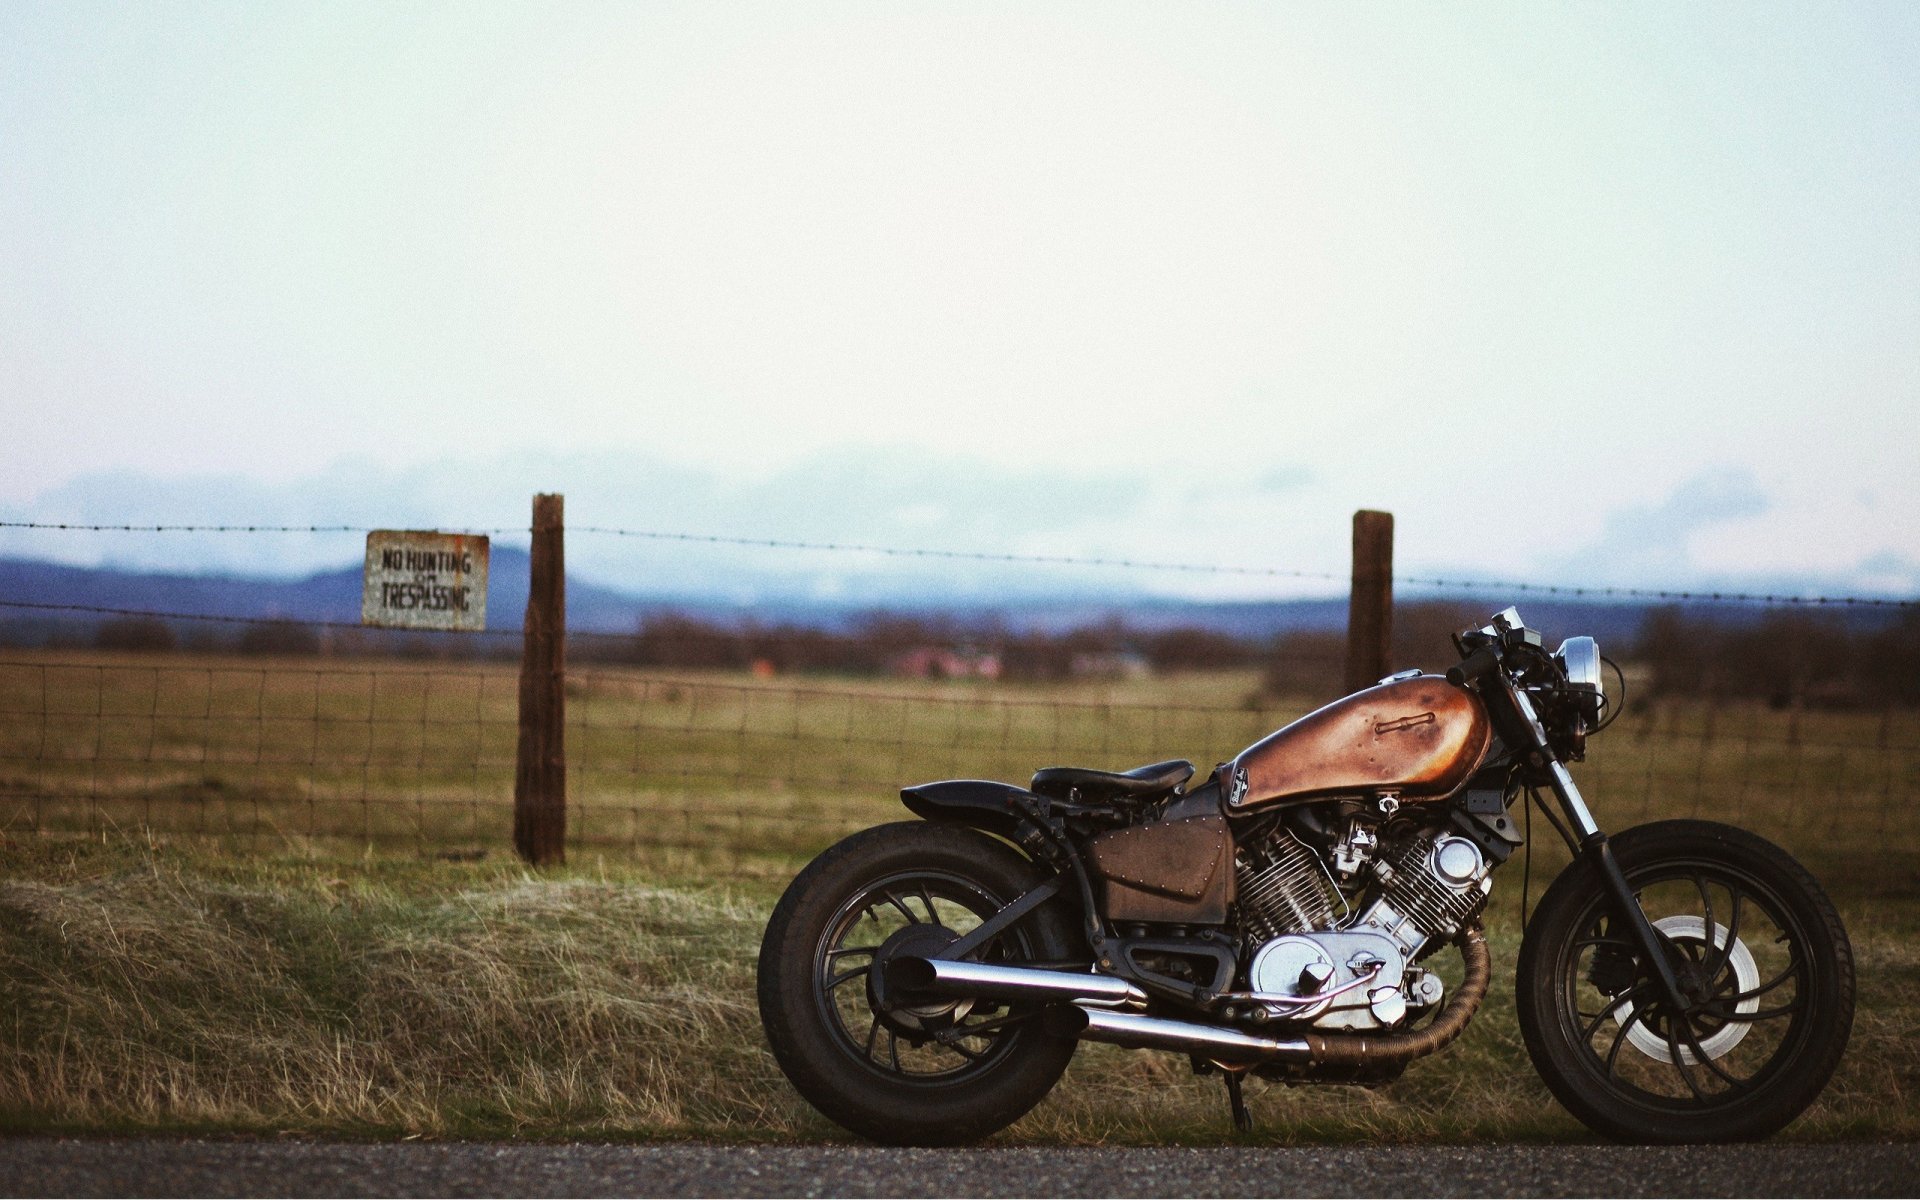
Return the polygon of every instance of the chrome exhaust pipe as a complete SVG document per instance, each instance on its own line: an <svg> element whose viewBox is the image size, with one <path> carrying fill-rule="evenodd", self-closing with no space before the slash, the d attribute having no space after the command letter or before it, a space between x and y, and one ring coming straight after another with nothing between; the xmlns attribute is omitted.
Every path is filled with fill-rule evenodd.
<svg viewBox="0 0 1920 1200"><path fill-rule="evenodd" d="M1231 1028L1091 1009L1077 1004L1053 1010L1047 1017L1049 1031L1057 1034L1129 1047L1168 1050L1210 1059L1309 1062L1314 1057L1308 1042L1302 1039L1281 1040L1248 1034Z"/></svg>
<svg viewBox="0 0 1920 1200"><path fill-rule="evenodd" d="M890 988L955 996L1016 1000L1069 1001L1100 1007L1145 1008L1148 996L1136 986L1117 977L916 956L899 956L886 965L886 982Z"/></svg>

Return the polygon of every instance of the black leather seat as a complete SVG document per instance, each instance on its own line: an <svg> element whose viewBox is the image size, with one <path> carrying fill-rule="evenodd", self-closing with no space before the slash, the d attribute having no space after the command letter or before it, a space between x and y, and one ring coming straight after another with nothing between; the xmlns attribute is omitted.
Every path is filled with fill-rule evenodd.
<svg viewBox="0 0 1920 1200"><path fill-rule="evenodd" d="M1188 781L1194 774L1194 765L1186 760L1170 760L1116 773L1076 767L1049 767L1036 772L1029 789L1037 794L1065 799L1070 792L1077 792L1080 800L1095 803L1129 800L1140 801L1164 796Z"/></svg>

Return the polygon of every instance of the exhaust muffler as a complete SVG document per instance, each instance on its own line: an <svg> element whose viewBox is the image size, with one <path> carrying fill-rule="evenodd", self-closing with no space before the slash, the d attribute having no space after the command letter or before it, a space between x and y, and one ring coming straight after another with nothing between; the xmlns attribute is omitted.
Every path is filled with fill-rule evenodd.
<svg viewBox="0 0 1920 1200"><path fill-rule="evenodd" d="M885 968L888 987L940 995L1015 1000L1068 1001L1098 1007L1145 1008L1148 996L1132 983L1110 976L903 955L891 960Z"/></svg>
<svg viewBox="0 0 1920 1200"><path fill-rule="evenodd" d="M1056 1034L1128 1047L1176 1051L1207 1059L1308 1062L1313 1058L1312 1048L1305 1039L1275 1039L1250 1034L1231 1028L1093 1009L1077 1004L1052 1010L1047 1016L1048 1028Z"/></svg>

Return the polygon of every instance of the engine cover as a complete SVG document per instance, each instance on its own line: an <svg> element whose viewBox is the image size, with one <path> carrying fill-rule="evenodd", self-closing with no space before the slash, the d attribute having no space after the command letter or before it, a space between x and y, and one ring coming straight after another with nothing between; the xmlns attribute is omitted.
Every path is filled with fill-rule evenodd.
<svg viewBox="0 0 1920 1200"><path fill-rule="evenodd" d="M1406 959L1400 947L1389 937L1366 929L1289 934L1266 942L1254 954L1248 969L1249 986L1256 994L1286 998L1272 1006L1273 1015L1288 1020L1310 1020L1314 1027L1332 1029L1376 1029L1394 1022L1375 1013L1375 993L1385 989L1398 996L1406 971ZM1369 981L1352 987L1360 979Z"/></svg>

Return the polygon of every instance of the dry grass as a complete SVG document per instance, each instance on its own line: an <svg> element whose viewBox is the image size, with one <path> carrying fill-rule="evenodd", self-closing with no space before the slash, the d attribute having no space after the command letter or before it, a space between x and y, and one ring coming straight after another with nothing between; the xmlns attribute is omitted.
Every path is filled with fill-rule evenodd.
<svg viewBox="0 0 1920 1200"><path fill-rule="evenodd" d="M411 1136L601 1136L844 1137L792 1094L765 1051L752 1001L752 960L774 889L762 884L730 890L661 888L626 865L581 865L547 876L489 863L303 858L246 861L116 839L82 842L0 841L0 1125L10 1130L218 1130ZM1586 1137L1552 1102L1526 1062L1514 1026L1509 981L1517 928L1511 890L1490 921L1497 965L1493 997L1459 1044L1386 1089L1249 1087L1262 1141ZM1825 1098L1785 1136L1811 1139L1920 1137L1910 1098L1920 1077L1920 903L1884 896L1848 914L1861 962L1862 1006L1852 1050ZM1002 1138L1039 1144L1232 1141L1219 1081L1191 1078L1184 1058L1088 1045L1052 1097Z"/></svg>
<svg viewBox="0 0 1920 1200"><path fill-rule="evenodd" d="M757 916L739 900L581 877L545 880L503 868L353 863L229 864L147 849L42 846L9 849L0 906L0 983L8 1053L0 1063L0 1108L10 1126L295 1128L439 1134L565 1128L693 1129L766 1123L769 1106L758 1052L741 1037L754 1018L746 991Z"/></svg>
<svg viewBox="0 0 1920 1200"><path fill-rule="evenodd" d="M1018 778L1051 762L1119 767L1181 754L1206 766L1312 706L1316 697L1253 701L1250 674L1016 688L953 683L666 678L604 667L570 678L571 869L537 876L508 865L515 681L512 667L125 657L47 652L0 661L0 1125L10 1129L215 1129L415 1135L841 1136L794 1097L766 1053L752 1005L752 964L766 911L801 861L846 831L902 816L894 788L949 775ZM1782 713L1754 706L1639 706L1599 742L1581 778L1605 827L1689 814L1746 824L1790 847L1840 892L1859 955L1862 994L1853 1050L1821 1103L1789 1132L1798 1137L1920 1137L1910 1100L1920 1079L1920 861L1908 818L1920 778L1920 714ZM1490 925L1497 966L1493 996L1462 1042L1386 1089L1250 1087L1264 1140L1586 1136L1549 1098L1521 1051L1510 1001L1521 869L1503 870ZM1034 1143L1229 1138L1219 1081L1192 1078L1180 1057L1087 1046L1054 1096L1005 1136ZM1540 826L1534 893L1564 858Z"/></svg>
<svg viewBox="0 0 1920 1200"><path fill-rule="evenodd" d="M12 651L0 665L0 833L145 830L210 839L248 852L283 853L289 845L347 854L369 845L426 852L505 852L513 784L516 678L513 666L110 655ZM948 776L1023 779L1041 765L1074 764L1119 768L1179 755L1207 768L1327 697L1258 698L1251 672L1028 686L898 680L774 679L718 674L671 676L597 665L569 675L569 844L613 850L667 878L779 879L845 832L898 817L898 786ZM1643 703L1636 699L1578 772L1603 825L1612 829L1667 816L1698 816L1738 823L1782 843L1828 877L1859 873L1863 863L1910 886L1920 875L1920 854L1905 822L1920 788L1920 712L1779 712L1754 703Z"/></svg>

